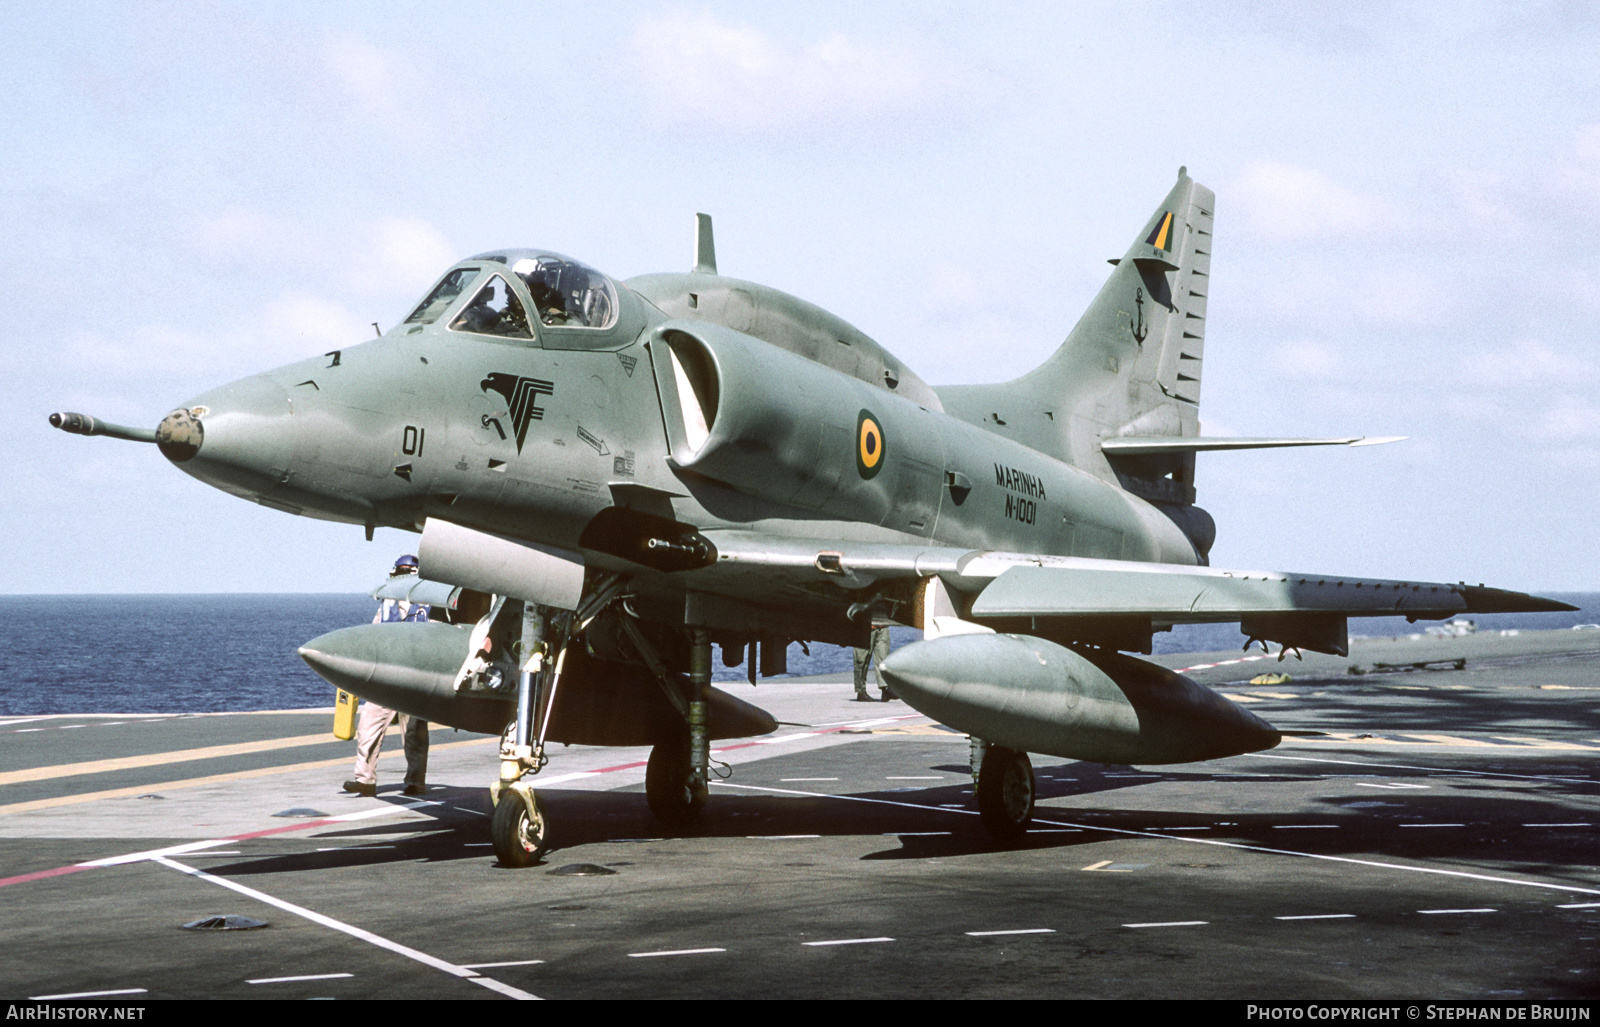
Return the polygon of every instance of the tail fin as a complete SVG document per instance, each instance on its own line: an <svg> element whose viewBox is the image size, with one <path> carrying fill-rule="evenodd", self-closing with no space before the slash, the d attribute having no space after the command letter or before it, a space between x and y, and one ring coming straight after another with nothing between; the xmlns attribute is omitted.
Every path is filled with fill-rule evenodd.
<svg viewBox="0 0 1600 1027"><path fill-rule="evenodd" d="M1101 439L1122 435L1194 436L1199 433L1198 412L1215 195L1180 169L1177 183L1141 230L1081 319L1055 354L1035 370L1005 385L939 388L947 412L1108 478L1115 473L1100 449Z"/></svg>

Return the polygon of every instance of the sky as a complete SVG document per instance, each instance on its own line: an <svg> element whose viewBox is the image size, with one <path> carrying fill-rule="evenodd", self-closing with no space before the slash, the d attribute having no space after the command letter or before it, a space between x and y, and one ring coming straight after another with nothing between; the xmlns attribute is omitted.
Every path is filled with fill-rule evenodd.
<svg viewBox="0 0 1600 1027"><path fill-rule="evenodd" d="M356 342L398 321L453 259L509 244L564 251L617 277L690 268L695 212L714 215L721 272L787 290L844 316L936 385L1007 381L1054 351L1184 166L1218 195L1201 419L1208 436L1408 435L1383 447L1199 455L1198 500L1219 522L1214 565L1479 583L1529 590L1600 590L1600 263L1600 7L1584 3L692 3L186 3L0 5L0 307L9 315L0 331L1 593L366 590L417 536L295 518L224 495L173 469L153 447L55 432L46 417L60 409L148 427L195 393L255 372Z"/></svg>

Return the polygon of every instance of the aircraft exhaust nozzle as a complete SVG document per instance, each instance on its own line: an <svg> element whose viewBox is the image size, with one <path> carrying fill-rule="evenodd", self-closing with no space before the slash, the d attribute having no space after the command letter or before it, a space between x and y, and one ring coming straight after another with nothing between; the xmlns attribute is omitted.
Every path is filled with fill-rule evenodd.
<svg viewBox="0 0 1600 1027"><path fill-rule="evenodd" d="M912 707L942 723L995 744L1022 751L1097 762L1142 765L1202 761L1272 748L1282 737L1271 725L1211 690L1165 668L1116 653L1082 653L1036 637L1004 634L962 634L913 643L891 654L879 669L896 694Z"/></svg>

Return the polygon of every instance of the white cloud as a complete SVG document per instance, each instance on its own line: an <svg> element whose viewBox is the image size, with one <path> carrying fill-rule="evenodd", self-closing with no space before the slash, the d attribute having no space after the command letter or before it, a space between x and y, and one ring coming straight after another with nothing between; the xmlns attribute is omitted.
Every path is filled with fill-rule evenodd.
<svg viewBox="0 0 1600 1027"><path fill-rule="evenodd" d="M1600 407L1592 401L1569 395L1554 396L1529 425L1527 434L1544 441L1567 444L1588 442L1600 444Z"/></svg>
<svg viewBox="0 0 1600 1027"><path fill-rule="evenodd" d="M1342 362L1338 352L1326 344L1312 340L1302 340L1278 346L1271 356L1272 367L1281 375L1297 379L1322 379L1336 376L1342 369Z"/></svg>
<svg viewBox="0 0 1600 1027"><path fill-rule="evenodd" d="M1463 375L1468 383L1495 389L1517 386L1546 387L1569 387L1595 381L1600 374L1588 355L1581 357L1559 350L1540 340L1522 340L1501 349L1476 353L1464 358L1462 364Z"/></svg>
<svg viewBox="0 0 1600 1027"><path fill-rule="evenodd" d="M450 263L464 255L455 250L443 234L428 221L412 217L390 217L379 220L369 231L370 261L367 265L372 275L378 279L374 284L381 289L402 289L409 292L422 289Z"/></svg>
<svg viewBox="0 0 1600 1027"><path fill-rule="evenodd" d="M130 378L154 375L182 378L202 366L211 377L252 373L332 349L348 346L372 335L371 325L359 314L333 300L303 292L285 292L250 312L233 326L213 334L160 323L142 326L120 335L85 332L69 336L60 355L72 366Z"/></svg>
<svg viewBox="0 0 1600 1027"><path fill-rule="evenodd" d="M350 97L371 113L397 120L403 112L395 60L387 53L359 38L348 35L331 35L322 43L321 56L324 66L338 84L342 86Z"/></svg>
<svg viewBox="0 0 1600 1027"><path fill-rule="evenodd" d="M183 233L188 243L204 257L222 263L247 265L259 268L263 260L285 264L301 263L316 253L319 243L314 234L305 228L270 216L260 211L235 205L195 218Z"/></svg>
<svg viewBox="0 0 1600 1027"><path fill-rule="evenodd" d="M678 10L639 21L630 43L637 69L657 115L677 124L747 133L802 128L836 128L842 123L874 121L908 113L955 91L956 77L948 66L905 45L863 44L836 32L810 44L790 39L774 39L758 28L722 22L708 10L690 12Z"/></svg>
<svg viewBox="0 0 1600 1027"><path fill-rule="evenodd" d="M410 216L389 216L358 223L326 223L314 226L270 216L260 211L234 206L194 219L182 234L191 248L210 261L258 274L268 267L275 268L279 282L302 281L320 289L334 286L351 289L378 303L402 303L426 287L449 263L463 256L429 220Z"/></svg>
<svg viewBox="0 0 1600 1027"><path fill-rule="evenodd" d="M1356 192L1338 184L1316 170L1274 162L1254 162L1227 192L1242 211L1245 231L1252 235L1279 242L1318 242L1370 235L1393 224L1394 214L1383 201Z"/></svg>

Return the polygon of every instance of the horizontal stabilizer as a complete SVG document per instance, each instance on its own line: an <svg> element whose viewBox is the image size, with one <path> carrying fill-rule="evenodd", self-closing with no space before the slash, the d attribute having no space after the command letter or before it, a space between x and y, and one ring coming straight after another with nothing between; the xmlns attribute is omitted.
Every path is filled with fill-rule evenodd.
<svg viewBox="0 0 1600 1027"><path fill-rule="evenodd" d="M1121 436L1102 440L1101 449L1108 456L1138 456L1164 454L1183 454L1206 451L1243 450L1313 446L1368 446L1400 441L1407 437L1351 437L1318 439L1300 438L1261 438L1146 436Z"/></svg>

